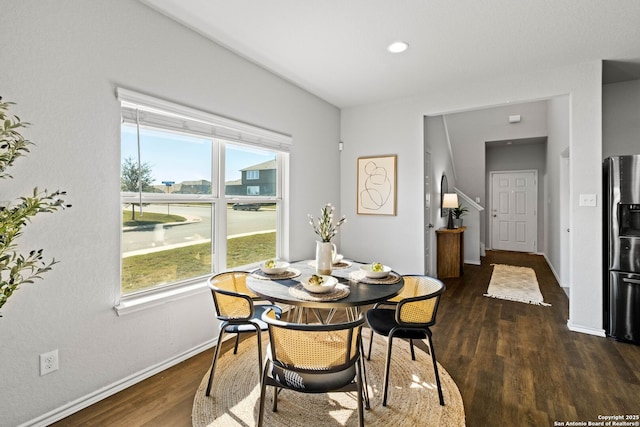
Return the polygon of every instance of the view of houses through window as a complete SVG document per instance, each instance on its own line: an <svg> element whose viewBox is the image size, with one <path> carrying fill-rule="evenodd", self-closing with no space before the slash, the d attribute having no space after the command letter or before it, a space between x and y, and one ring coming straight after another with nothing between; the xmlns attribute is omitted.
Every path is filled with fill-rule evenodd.
<svg viewBox="0 0 640 427"><path fill-rule="evenodd" d="M133 124L124 122L121 133L122 264L121 279L121 294L126 295L161 287L189 283L219 271L255 264L262 260L277 257L278 211L281 205L278 166L283 153L275 150L230 142L225 140Z"/></svg>

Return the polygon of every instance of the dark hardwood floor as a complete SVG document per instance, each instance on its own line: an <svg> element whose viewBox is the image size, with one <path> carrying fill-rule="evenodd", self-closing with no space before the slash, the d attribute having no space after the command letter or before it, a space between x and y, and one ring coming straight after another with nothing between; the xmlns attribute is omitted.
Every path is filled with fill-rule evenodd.
<svg viewBox="0 0 640 427"><path fill-rule="evenodd" d="M467 426L555 426L554 422L599 421L599 415L640 415L640 347L594 336L568 331L568 300L542 256L504 252L489 251L480 266L465 265L464 276L458 279L446 279L447 289L442 298L434 333L434 345L438 360L457 383L464 401ZM209 350L58 422L54 426L191 426L191 411L194 393L211 362L213 350ZM527 266L535 270L545 300L551 307L538 306L483 297L491 276L493 263ZM228 340L222 350L232 348Z"/></svg>

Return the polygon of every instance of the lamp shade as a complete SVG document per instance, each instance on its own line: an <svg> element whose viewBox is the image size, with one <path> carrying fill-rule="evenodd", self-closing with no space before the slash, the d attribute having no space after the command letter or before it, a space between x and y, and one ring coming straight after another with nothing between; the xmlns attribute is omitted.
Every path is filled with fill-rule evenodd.
<svg viewBox="0 0 640 427"><path fill-rule="evenodd" d="M458 202L458 198L456 193L445 193L444 196L443 201L442 208L457 208L459 204Z"/></svg>

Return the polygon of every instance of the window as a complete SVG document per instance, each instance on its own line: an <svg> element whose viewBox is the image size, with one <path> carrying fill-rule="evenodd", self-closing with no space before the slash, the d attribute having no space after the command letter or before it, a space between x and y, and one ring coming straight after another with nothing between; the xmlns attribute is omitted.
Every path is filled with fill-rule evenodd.
<svg viewBox="0 0 640 427"><path fill-rule="evenodd" d="M280 257L285 226L280 220L286 186L283 180L288 163L289 137L128 91L118 89L118 95L122 103L121 152L121 196L122 206L121 265L121 294L124 298L201 281L204 277L227 269L252 266L265 259Z"/></svg>

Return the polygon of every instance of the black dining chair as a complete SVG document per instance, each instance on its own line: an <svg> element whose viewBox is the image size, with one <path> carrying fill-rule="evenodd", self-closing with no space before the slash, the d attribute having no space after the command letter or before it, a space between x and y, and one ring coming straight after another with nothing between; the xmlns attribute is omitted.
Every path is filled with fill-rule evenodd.
<svg viewBox="0 0 640 427"><path fill-rule="evenodd" d="M323 393L335 391L356 392L359 423L360 427L364 425L363 410L363 380L360 366L361 350L361 331L365 318L361 315L357 320L339 324L305 324L284 322L277 320L265 313L262 318L268 325L270 343L261 379L261 389L258 427L263 425L267 385L274 387L273 411L277 412L278 394L283 389L304 393Z"/></svg>
<svg viewBox="0 0 640 427"><path fill-rule="evenodd" d="M404 289L400 295L390 300L377 304L365 315L371 331L367 360L370 360L372 344L374 333L388 337L387 350L387 357L385 367L385 379L383 391L383 406L387 405L387 400L390 364L394 337L409 340L412 360L416 360L413 344L414 339L422 340L427 339L433 365L439 397L440 405L444 405L444 401L430 327L436 324L436 315L440 297L445 289L445 285L439 280L427 276L407 275L404 278ZM389 305L394 308L384 308Z"/></svg>
<svg viewBox="0 0 640 427"><path fill-rule="evenodd" d="M213 359L207 388L206 396L210 395L216 365L222 343L222 339L225 333L236 333L236 339L233 354L237 354L238 345L240 334L250 332L255 332L257 337L258 351L258 369L261 374L262 367L262 356L261 331L267 330L267 324L262 320L262 316L268 309L271 317L280 318L282 311L280 307L270 304L253 304L261 299L246 287L246 278L249 273L236 271L217 274L209 279L209 286L211 290L217 317L220 321L218 340Z"/></svg>

